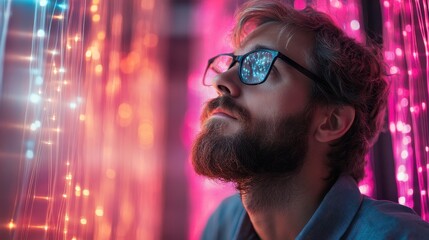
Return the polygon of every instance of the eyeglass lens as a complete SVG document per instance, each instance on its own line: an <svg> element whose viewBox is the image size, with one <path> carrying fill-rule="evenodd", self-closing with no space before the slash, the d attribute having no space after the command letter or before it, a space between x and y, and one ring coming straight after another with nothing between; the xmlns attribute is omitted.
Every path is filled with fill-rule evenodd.
<svg viewBox="0 0 429 240"><path fill-rule="evenodd" d="M213 85L213 83L216 77L220 74L226 71L230 68L233 61L233 57L229 55L217 55L213 60L213 61L208 67L205 74L204 79L204 85L209 86Z"/></svg>
<svg viewBox="0 0 429 240"><path fill-rule="evenodd" d="M240 71L239 69L240 78L243 83L251 85L258 84L264 81L269 73L272 63L275 57L272 52L265 50L259 50L244 55L241 59L239 57L240 65ZM230 55L220 55L215 57L212 62L209 66L205 75L204 80L204 85L212 85L217 76L222 73L228 70L233 62L233 57Z"/></svg>
<svg viewBox="0 0 429 240"><path fill-rule="evenodd" d="M246 84L258 84L264 81L266 77L269 73L272 62L274 57L271 52L265 51L256 51L258 52L253 52L245 56L242 62L241 69L240 68L241 80Z"/></svg>

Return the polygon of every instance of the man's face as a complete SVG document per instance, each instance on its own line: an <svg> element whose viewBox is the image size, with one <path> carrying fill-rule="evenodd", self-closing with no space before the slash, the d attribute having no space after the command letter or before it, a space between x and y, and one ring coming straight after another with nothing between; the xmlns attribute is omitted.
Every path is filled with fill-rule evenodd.
<svg viewBox="0 0 429 240"><path fill-rule="evenodd" d="M256 179L261 179L295 173L303 163L307 150L309 130L311 123L312 108L309 106L310 80L283 61L278 59L275 63L266 81L259 85L246 85L240 82L238 74L238 64L234 65L231 69L219 75L214 84L219 97L208 102L201 117L202 131L195 142L192 155L194 167L197 173L210 177L234 182L241 188L246 188L246 184ZM311 47L311 36L298 32L290 39L284 34L279 37L281 26L274 24L270 24L259 27L251 33L241 48L236 50L235 55L242 55L261 46L279 51L291 58L303 66L308 68L305 57Z"/></svg>

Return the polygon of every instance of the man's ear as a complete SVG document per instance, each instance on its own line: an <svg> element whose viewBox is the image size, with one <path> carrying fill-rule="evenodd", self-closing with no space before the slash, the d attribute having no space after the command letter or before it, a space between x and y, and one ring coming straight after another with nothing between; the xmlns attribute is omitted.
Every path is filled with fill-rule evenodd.
<svg viewBox="0 0 429 240"><path fill-rule="evenodd" d="M315 134L315 138L320 142L329 142L341 138L350 128L354 120L355 116L355 109L350 106L336 106L334 107L330 107L325 113L321 120L318 124Z"/></svg>

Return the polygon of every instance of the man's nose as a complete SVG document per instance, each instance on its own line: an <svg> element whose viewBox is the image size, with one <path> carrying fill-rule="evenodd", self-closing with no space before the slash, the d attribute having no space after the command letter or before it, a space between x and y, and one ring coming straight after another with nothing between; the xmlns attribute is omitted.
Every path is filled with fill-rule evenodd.
<svg viewBox="0 0 429 240"><path fill-rule="evenodd" d="M241 94L241 90L242 84L239 78L238 71L238 67L236 66L228 70L223 73L220 74L213 79L213 85L212 85L220 96L224 95L228 95L232 97L237 97Z"/></svg>

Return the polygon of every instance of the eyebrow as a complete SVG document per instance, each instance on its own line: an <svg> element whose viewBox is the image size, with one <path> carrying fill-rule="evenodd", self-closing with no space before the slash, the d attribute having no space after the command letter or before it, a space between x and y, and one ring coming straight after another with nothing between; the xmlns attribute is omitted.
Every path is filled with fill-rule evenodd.
<svg viewBox="0 0 429 240"><path fill-rule="evenodd" d="M252 46L251 52L252 51L263 49L269 49L276 50L274 49L273 49L270 47L260 44L256 44L253 48Z"/></svg>
<svg viewBox="0 0 429 240"><path fill-rule="evenodd" d="M269 47L265 45L261 44L257 44L255 45L245 53L241 55L243 55L249 52L262 49L265 49L276 50L271 48L273 47ZM237 55L235 51L232 53L235 55Z"/></svg>

